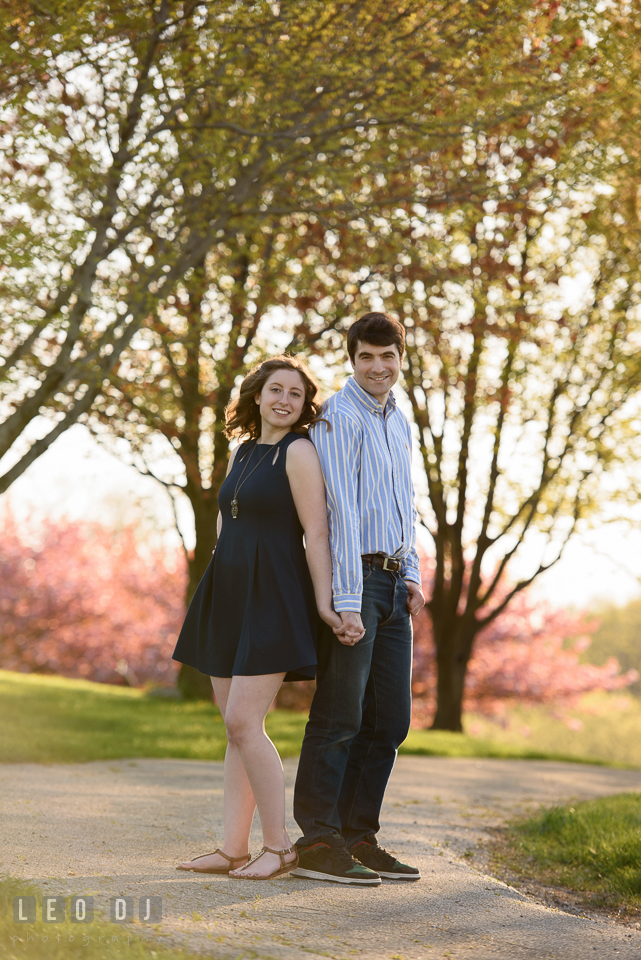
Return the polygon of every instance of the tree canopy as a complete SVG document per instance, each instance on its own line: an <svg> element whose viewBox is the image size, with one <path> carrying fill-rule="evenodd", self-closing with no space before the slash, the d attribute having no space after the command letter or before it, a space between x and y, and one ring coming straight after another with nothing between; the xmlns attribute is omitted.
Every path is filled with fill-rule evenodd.
<svg viewBox="0 0 641 960"><path fill-rule="evenodd" d="M431 207L470 192L460 178L424 180L425 156L458 145L465 130L493 125L497 118L528 116L544 102L549 108L597 82L603 71L585 46L584 33L602 19L596 3L570 5L561 15L556 4L508 0L480 5L432 0L408 0L399 6L375 0L332 3L310 0L238 4L229 0L160 0L15 3L2 5L2 66L0 70L0 109L3 123L2 338L0 457L11 451L10 464L0 479L2 491L69 426L86 415L137 331L155 314L156 304L199 268L216 242L247 233L265 218L303 211L341 218L419 199Z"/></svg>

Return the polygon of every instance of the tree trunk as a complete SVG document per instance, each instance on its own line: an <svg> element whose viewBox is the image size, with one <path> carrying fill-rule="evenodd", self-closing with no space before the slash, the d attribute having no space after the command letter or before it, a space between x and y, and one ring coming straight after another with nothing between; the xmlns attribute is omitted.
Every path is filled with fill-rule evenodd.
<svg viewBox="0 0 641 960"><path fill-rule="evenodd" d="M462 719L464 690L466 673L475 634L462 630L460 625L447 623L438 625L434 622L434 639L437 651L437 708L431 729L463 732Z"/></svg>
<svg viewBox="0 0 641 960"><path fill-rule="evenodd" d="M200 489L197 497L191 498L192 506L194 513L196 540L193 556L189 561L189 579L187 593L187 603L189 603L211 559L217 538L216 526L218 513L217 490L209 489Z"/></svg>
<svg viewBox="0 0 641 960"><path fill-rule="evenodd" d="M189 561L189 576L186 601L189 603L210 561L216 541L216 523L218 510L217 499L217 490L190 487L188 491L194 512L196 536L196 543L193 556ZM182 663L177 680L177 685L186 700L212 700L213 693L210 678L193 667Z"/></svg>

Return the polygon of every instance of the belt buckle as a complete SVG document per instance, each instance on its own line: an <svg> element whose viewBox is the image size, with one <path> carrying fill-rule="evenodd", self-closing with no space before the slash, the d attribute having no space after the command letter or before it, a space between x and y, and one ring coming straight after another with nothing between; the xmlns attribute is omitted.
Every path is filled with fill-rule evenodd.
<svg viewBox="0 0 641 960"><path fill-rule="evenodd" d="M398 559L393 557L389 557L385 556L383 562L382 569L387 571L396 572L397 568L395 570L388 566L388 562L391 561L396 564L399 563Z"/></svg>

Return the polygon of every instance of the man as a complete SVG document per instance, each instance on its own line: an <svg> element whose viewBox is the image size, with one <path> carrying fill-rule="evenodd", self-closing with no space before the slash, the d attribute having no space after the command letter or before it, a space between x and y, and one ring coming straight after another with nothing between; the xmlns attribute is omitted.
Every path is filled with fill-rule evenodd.
<svg viewBox="0 0 641 960"><path fill-rule="evenodd" d="M304 835L297 843L300 864L292 875L356 885L379 885L382 878L420 880L419 870L398 861L377 844L380 808L399 747L408 734L411 708L412 616L418 614L424 605L415 540L415 512L411 468L412 437L409 424L397 406L391 389L398 379L405 347L404 326L384 313L368 313L351 326L346 339L354 376L323 407L324 420L309 431L320 458L326 485L333 571L333 603L343 622L342 632L324 628L319 639L317 684L301 754L294 796L294 815Z"/></svg>

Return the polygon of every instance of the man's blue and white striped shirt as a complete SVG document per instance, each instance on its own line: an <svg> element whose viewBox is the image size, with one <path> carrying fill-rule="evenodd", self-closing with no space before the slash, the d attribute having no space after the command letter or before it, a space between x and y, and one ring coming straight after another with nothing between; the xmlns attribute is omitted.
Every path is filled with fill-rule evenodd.
<svg viewBox="0 0 641 960"><path fill-rule="evenodd" d="M384 412L381 404L350 377L343 388L325 403L322 414L331 426L321 421L311 427L309 433L319 456L326 485L331 552L333 567L333 599L336 612L360 611L362 592L362 554L380 553L402 559L401 576L420 584L419 562L415 547L415 531L416 515L411 474L412 442L410 427L391 393Z"/></svg>

